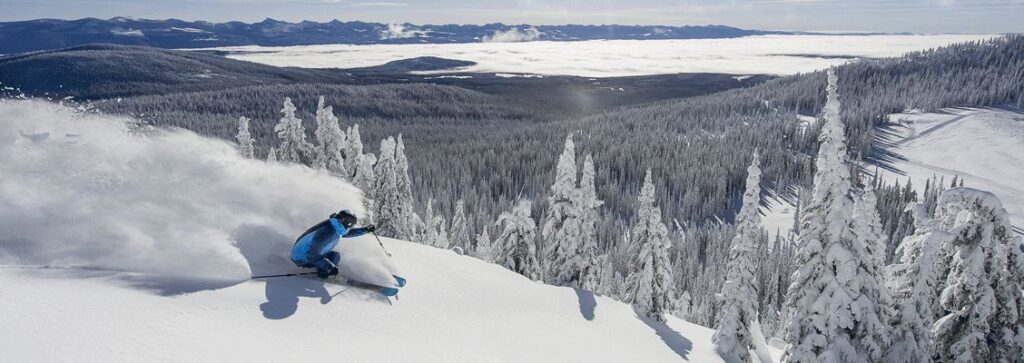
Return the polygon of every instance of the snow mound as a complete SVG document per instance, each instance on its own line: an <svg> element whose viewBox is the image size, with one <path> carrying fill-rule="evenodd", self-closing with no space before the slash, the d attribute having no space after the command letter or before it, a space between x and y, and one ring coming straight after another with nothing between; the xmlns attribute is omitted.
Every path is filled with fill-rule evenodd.
<svg viewBox="0 0 1024 363"><path fill-rule="evenodd" d="M130 119L81 113L67 107L40 101L0 101L0 231L0 265L42 265L136 272L192 279L239 281L250 278L250 259L253 269L277 255L285 255L296 235L331 212L344 208L360 212L360 191L341 180L314 172L305 167L274 164L241 158L231 144L182 130L160 131L132 126Z"/></svg>

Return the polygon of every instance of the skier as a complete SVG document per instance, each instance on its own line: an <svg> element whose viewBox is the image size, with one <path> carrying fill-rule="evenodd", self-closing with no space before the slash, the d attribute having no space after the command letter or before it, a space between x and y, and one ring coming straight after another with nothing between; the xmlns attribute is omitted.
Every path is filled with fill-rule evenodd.
<svg viewBox="0 0 1024 363"><path fill-rule="evenodd" d="M357 217L345 209L337 213L331 214L329 218L315 225L302 234L295 243L291 252L291 260L301 268L317 268L317 276L324 278L338 274L338 263L341 257L339 253L333 250L338 243L340 238L351 238L374 232L376 227L372 224L361 228L352 228L357 222Z"/></svg>

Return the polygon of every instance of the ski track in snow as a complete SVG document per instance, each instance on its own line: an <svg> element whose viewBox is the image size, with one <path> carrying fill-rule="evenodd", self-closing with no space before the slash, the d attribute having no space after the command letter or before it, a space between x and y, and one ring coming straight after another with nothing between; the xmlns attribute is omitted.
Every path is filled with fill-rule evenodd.
<svg viewBox="0 0 1024 363"><path fill-rule="evenodd" d="M891 165L896 171L882 171L887 182L905 184L909 178L919 193L923 191L925 181L934 175L944 179L948 186L954 176L964 179L965 186L988 191L999 197L1008 213L1011 221L1018 233L1024 233L1024 111L1014 108L950 109L940 113L926 113L912 112L890 115L890 120L899 124L886 142L890 151L900 156L904 160L894 160Z"/></svg>

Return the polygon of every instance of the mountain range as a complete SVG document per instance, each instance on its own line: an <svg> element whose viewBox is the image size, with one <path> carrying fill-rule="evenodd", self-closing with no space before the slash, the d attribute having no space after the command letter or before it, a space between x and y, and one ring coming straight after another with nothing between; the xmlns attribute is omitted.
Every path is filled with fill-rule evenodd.
<svg viewBox="0 0 1024 363"><path fill-rule="evenodd" d="M779 32L741 29L722 25L688 26L610 25L509 25L498 23L479 25L439 25L389 24L355 21L303 22L288 22L269 18L257 23L232 22L216 23L201 21L187 21L175 19L153 20L122 17L108 19L86 18L74 20L42 19L0 23L0 55L61 48L93 43L106 43L149 46L161 48L197 48L246 45L279 46L329 44L383 44L501 42L538 40L563 41L609 39L691 39L728 38L768 34L784 34Z"/></svg>

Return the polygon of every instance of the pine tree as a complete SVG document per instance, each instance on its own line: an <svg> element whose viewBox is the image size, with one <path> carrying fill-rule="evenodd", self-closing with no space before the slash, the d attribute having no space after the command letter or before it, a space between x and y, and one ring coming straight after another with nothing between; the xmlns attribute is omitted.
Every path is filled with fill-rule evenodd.
<svg viewBox="0 0 1024 363"><path fill-rule="evenodd" d="M412 190L412 182L409 173L409 163L405 151L405 146L401 133L398 137L395 151L396 163L396 174L398 185L398 192L401 203L401 210L402 218L405 222L399 232L399 239L411 239L413 236L413 230L419 219L415 211L415 203Z"/></svg>
<svg viewBox="0 0 1024 363"><path fill-rule="evenodd" d="M1009 250L1020 248L1011 237L1011 230L1006 212L998 198L990 193L968 188L958 187L944 191L939 199L936 220L953 236L948 245L952 254L948 261L949 271L939 298L940 306L939 317L933 325L932 355L941 361L972 362L1012 362L1021 360L1024 344L1019 333L1022 321L1019 312L1024 303L1021 296L1020 264L1015 252ZM1017 270L1007 270L1008 266Z"/></svg>
<svg viewBox="0 0 1024 363"><path fill-rule="evenodd" d="M668 251L671 246L671 241L668 237L668 230L662 221L661 210L655 204L655 191L650 170L648 169L638 198L637 221L633 229L630 258L630 272L626 281L627 300L648 318L661 322L665 321L664 313L668 313L669 298L672 286L672 277Z"/></svg>
<svg viewBox="0 0 1024 363"><path fill-rule="evenodd" d="M615 285L616 272L614 264L611 260L610 253L606 253L599 256L596 263L599 269L599 282L597 290L593 292L607 296L618 297L619 291Z"/></svg>
<svg viewBox="0 0 1024 363"><path fill-rule="evenodd" d="M366 200L368 205L372 206L372 200L376 197L374 197L376 178L374 167L377 163L377 157L372 153L360 155L355 174L352 180L352 184L364 192L364 200ZM368 208L367 210L372 210L372 208Z"/></svg>
<svg viewBox="0 0 1024 363"><path fill-rule="evenodd" d="M906 208L914 211L915 233L903 239L896 251L899 256L899 262L889 266L889 278L887 284L891 291L894 315L890 324L892 333L892 345L887 353L885 361L893 363L908 362L919 362L926 363L932 361L930 352L931 330L935 317L932 309L938 297L936 291L938 277L935 269L939 249L952 238L949 234L937 229L936 223L927 215L926 206L911 202Z"/></svg>
<svg viewBox="0 0 1024 363"><path fill-rule="evenodd" d="M420 243L432 246L436 245L438 240L437 229L435 228L436 222L433 205L433 198L428 198L423 215L422 226L420 226L420 233L417 237Z"/></svg>
<svg viewBox="0 0 1024 363"><path fill-rule="evenodd" d="M283 116L274 128L274 130L281 142L277 150L278 154L278 160L288 163L302 163L313 148L311 144L307 141L304 127L301 120L295 116L296 109L290 98L285 98L281 112Z"/></svg>
<svg viewBox="0 0 1024 363"><path fill-rule="evenodd" d="M588 154L584 162L580 183L576 209L579 213L580 239L578 252L576 258L579 263L580 276L578 280L581 288L594 292L598 291L601 278L601 270L602 266L597 259L599 252L597 228L599 221L599 209L604 202L597 198L595 183L596 175L592 156Z"/></svg>
<svg viewBox="0 0 1024 363"><path fill-rule="evenodd" d="M344 159L345 170L349 172L354 181L359 175L363 161L363 146L358 124L355 124L346 131L347 136L346 139ZM367 176L363 176L364 180ZM374 178L368 178L372 180Z"/></svg>
<svg viewBox="0 0 1024 363"><path fill-rule="evenodd" d="M570 134L566 139L563 152L557 163L555 180L551 188L545 220L542 230L542 235L545 240L545 265L549 282L553 284L565 284L579 287L581 267L578 262L573 260L578 256L580 238L580 232L578 204L577 173L574 144Z"/></svg>
<svg viewBox="0 0 1024 363"><path fill-rule="evenodd" d="M536 254L535 235L536 225L531 216L531 201L521 199L511 211L503 212L498 218L496 225L503 225L503 231L494 242L494 249L495 261L499 264L532 280L538 280L541 276L541 268L538 262Z"/></svg>
<svg viewBox="0 0 1024 363"><path fill-rule="evenodd" d="M854 203L852 196L844 127L840 117L840 106L837 93L837 80L833 69L828 70L827 102L824 107L825 121L821 131L812 198L804 210L796 262L797 269L790 282L786 303L788 319L785 337L789 344L783 356L784 362L872 362L880 360L886 341L882 332L876 331L879 306L878 301L874 300L872 283L879 280L871 269L873 256L865 251L870 251L852 231Z"/></svg>
<svg viewBox="0 0 1024 363"><path fill-rule="evenodd" d="M444 249L449 248L449 241L447 235L447 230L443 216L439 214L435 214L433 206L433 198L429 198L427 203L424 216L423 224L419 238L421 243Z"/></svg>
<svg viewBox="0 0 1024 363"><path fill-rule="evenodd" d="M751 165L747 170L746 191L743 196L743 205L736 219L736 231L731 243L726 281L722 288L721 297L721 319L712 338L717 353L727 362L770 362L772 358L767 354L766 344L760 331L754 332L755 328L760 330L757 311L758 293L756 286L755 268L758 263L756 254L761 233L759 208L760 204L760 179L759 156L755 150ZM752 350L758 353L756 357L749 354Z"/></svg>
<svg viewBox="0 0 1024 363"><path fill-rule="evenodd" d="M403 231L406 227L407 220L403 217L397 179L395 163L395 140L390 137L381 141L380 148L381 156L374 168L376 179L373 195L374 200L373 209L374 220L379 234L385 236L392 237L403 235Z"/></svg>
<svg viewBox="0 0 1024 363"><path fill-rule="evenodd" d="M326 168L331 174L348 179L350 175L346 168L346 161L341 154L346 147L346 135L341 129L337 118L333 113L333 107L325 105L325 101L323 95L319 99L316 114L316 125L315 136L317 140L315 165L319 167Z"/></svg>
<svg viewBox="0 0 1024 363"><path fill-rule="evenodd" d="M475 256L480 259L487 262L494 262L494 255L492 245L487 226L484 226L482 231L476 238Z"/></svg>
<svg viewBox="0 0 1024 363"><path fill-rule="evenodd" d="M239 152L242 157L248 159L253 159L255 154L254 147L254 140L250 132L250 120L242 115L238 120L238 129L236 139L239 145Z"/></svg>
<svg viewBox="0 0 1024 363"><path fill-rule="evenodd" d="M267 161L270 162L276 163L277 161L277 151L275 147L271 147L268 152L267 157Z"/></svg>
<svg viewBox="0 0 1024 363"><path fill-rule="evenodd" d="M882 232L882 227L877 208L877 201L872 184L870 184L865 186L855 204L853 216L853 231L856 239L850 248L860 258L857 277L860 285L850 288L861 296L853 302L856 310L854 314L858 322L852 331L852 337L859 345L858 350L866 353L870 360L877 361L891 344L888 325L892 316L890 295L885 285L884 260L887 242Z"/></svg>
<svg viewBox="0 0 1024 363"><path fill-rule="evenodd" d="M461 199L457 201L454 213L453 212L450 234L449 232L450 241L453 245L462 248L467 254L472 248L468 227L468 223L466 219L464 203Z"/></svg>

